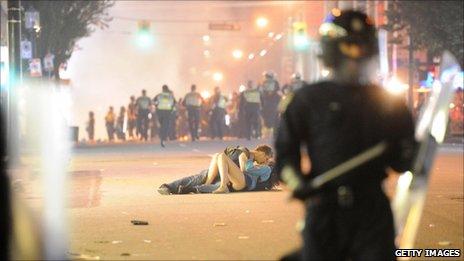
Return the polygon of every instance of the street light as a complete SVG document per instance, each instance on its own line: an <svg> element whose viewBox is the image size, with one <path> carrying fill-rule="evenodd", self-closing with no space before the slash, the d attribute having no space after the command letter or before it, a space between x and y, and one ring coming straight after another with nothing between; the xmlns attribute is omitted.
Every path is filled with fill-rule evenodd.
<svg viewBox="0 0 464 261"><path fill-rule="evenodd" d="M255 57L254 53L250 53L248 57L249 60L251 60Z"/></svg>
<svg viewBox="0 0 464 261"><path fill-rule="evenodd" d="M213 75L213 80L217 82L219 82L223 80L223 74L220 72L215 72Z"/></svg>
<svg viewBox="0 0 464 261"><path fill-rule="evenodd" d="M241 59L243 55L243 52L241 50L237 49L235 49L232 53L233 57L236 59Z"/></svg>
<svg viewBox="0 0 464 261"><path fill-rule="evenodd" d="M153 43L153 37L150 31L150 22L145 20L143 20L138 22L137 41L137 43L140 47L145 48L150 47Z"/></svg>
<svg viewBox="0 0 464 261"><path fill-rule="evenodd" d="M260 51L259 55L262 56L266 55L267 51L268 50L264 49Z"/></svg>
<svg viewBox="0 0 464 261"><path fill-rule="evenodd" d="M207 43L208 42L210 41L210 36L208 35L203 35L202 38L203 42Z"/></svg>
<svg viewBox="0 0 464 261"><path fill-rule="evenodd" d="M263 17L258 17L256 20L256 24L259 28L263 28L267 26L269 22L269 20L267 18Z"/></svg>

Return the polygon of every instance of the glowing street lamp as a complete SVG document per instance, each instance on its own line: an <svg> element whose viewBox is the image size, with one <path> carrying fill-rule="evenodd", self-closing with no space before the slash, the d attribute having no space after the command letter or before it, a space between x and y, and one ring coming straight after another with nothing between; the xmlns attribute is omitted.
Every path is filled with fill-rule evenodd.
<svg viewBox="0 0 464 261"><path fill-rule="evenodd" d="M241 59L243 55L243 52L241 50L237 49L235 49L232 53L233 57L236 59Z"/></svg>
<svg viewBox="0 0 464 261"><path fill-rule="evenodd" d="M210 36L208 35L203 35L202 38L203 42L205 42L205 43L210 41Z"/></svg>
<svg viewBox="0 0 464 261"><path fill-rule="evenodd" d="M269 22L270 21L266 18L264 17L260 17L256 19L256 24L259 28L263 28L267 26Z"/></svg>
<svg viewBox="0 0 464 261"><path fill-rule="evenodd" d="M150 31L150 22L145 20L141 20L143 21L139 21L138 26L137 39L137 43L140 47L145 48L146 48L150 47L153 43L154 39L153 40L153 36Z"/></svg>
<svg viewBox="0 0 464 261"><path fill-rule="evenodd" d="M213 80L217 82L219 82L223 80L223 74L220 72L215 72L213 75Z"/></svg>

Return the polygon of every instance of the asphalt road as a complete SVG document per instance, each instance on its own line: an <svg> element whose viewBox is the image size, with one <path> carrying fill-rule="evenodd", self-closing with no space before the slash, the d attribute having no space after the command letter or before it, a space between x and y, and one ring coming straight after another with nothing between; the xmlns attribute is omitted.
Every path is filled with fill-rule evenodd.
<svg viewBox="0 0 464 261"><path fill-rule="evenodd" d="M262 142L235 141L205 141L194 143L170 143L166 149L162 149L156 144L125 144L82 146L75 148L71 166L68 215L69 220L70 257L99 258L103 260L125 259L136 260L145 259L204 260L208 259L249 260L267 260L276 259L301 245L301 240L296 225L304 213L301 203L289 199L286 191L234 193L226 194L178 195L162 196L155 191L161 184L187 175L194 174L207 167L211 154L220 151L228 144L241 144L251 147ZM416 243L417 248L459 248L463 251L463 155L462 144L445 145L440 149L431 180L423 217ZM148 221L147 226L137 226L130 224L133 219ZM387 191L392 192L395 178L393 175L387 182ZM29 197L29 202L34 206L34 197Z"/></svg>

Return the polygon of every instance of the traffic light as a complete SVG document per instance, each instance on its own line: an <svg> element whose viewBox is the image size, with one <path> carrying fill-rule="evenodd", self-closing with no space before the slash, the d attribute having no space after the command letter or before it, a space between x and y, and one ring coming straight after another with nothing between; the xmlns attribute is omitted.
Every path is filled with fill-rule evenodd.
<svg viewBox="0 0 464 261"><path fill-rule="evenodd" d="M137 43L140 47L145 48L150 47L153 43L153 36L150 31L150 21L143 20L138 22L137 41Z"/></svg>
<svg viewBox="0 0 464 261"><path fill-rule="evenodd" d="M293 42L295 49L300 50L306 50L309 45L309 41L307 33L307 24L304 22L294 22L293 25Z"/></svg>

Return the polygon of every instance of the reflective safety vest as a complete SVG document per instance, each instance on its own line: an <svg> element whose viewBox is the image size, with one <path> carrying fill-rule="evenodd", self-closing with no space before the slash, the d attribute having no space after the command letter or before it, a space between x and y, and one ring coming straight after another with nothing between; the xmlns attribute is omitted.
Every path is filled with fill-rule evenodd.
<svg viewBox="0 0 464 261"><path fill-rule="evenodd" d="M220 95L219 99L217 101L216 106L220 108L225 109L227 104L227 100L224 96Z"/></svg>
<svg viewBox="0 0 464 261"><path fill-rule="evenodd" d="M189 92L185 97L185 105L188 106L200 107L202 102L200 94L196 92Z"/></svg>
<svg viewBox="0 0 464 261"><path fill-rule="evenodd" d="M269 92L276 91L277 89L277 82L274 80L265 80L263 83L263 90L267 92Z"/></svg>
<svg viewBox="0 0 464 261"><path fill-rule="evenodd" d="M156 101L157 105L156 108L159 110L172 110L174 105L174 97L169 93L165 93L163 92L157 95L159 96L156 97Z"/></svg>
<svg viewBox="0 0 464 261"><path fill-rule="evenodd" d="M251 103L261 103L261 97L260 92L256 89L250 89L252 90L248 90L244 91L244 94L243 94L246 101L246 102Z"/></svg>

